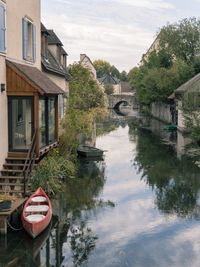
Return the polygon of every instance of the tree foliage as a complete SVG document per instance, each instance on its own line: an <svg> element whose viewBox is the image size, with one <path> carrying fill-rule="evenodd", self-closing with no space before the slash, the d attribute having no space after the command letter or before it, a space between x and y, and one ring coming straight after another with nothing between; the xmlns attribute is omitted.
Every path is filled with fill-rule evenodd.
<svg viewBox="0 0 200 267"><path fill-rule="evenodd" d="M70 70L71 80L69 84L70 88L69 107L69 108L78 109L83 111L87 111L91 109L104 106L104 98L102 89L101 89L97 83L91 76L89 70L85 68L79 64L75 64L71 66Z"/></svg>
<svg viewBox="0 0 200 267"><path fill-rule="evenodd" d="M161 48L165 49L171 55L176 58L179 58L183 60L188 62L192 62L197 55L199 54L200 50L200 20L197 19L193 17L188 19L186 18L177 23L172 24L168 24L162 28L159 35L160 43Z"/></svg>
<svg viewBox="0 0 200 267"><path fill-rule="evenodd" d="M108 95L110 95L114 93L114 89L112 84L106 84L105 86L104 84L105 93Z"/></svg>
<svg viewBox="0 0 200 267"><path fill-rule="evenodd" d="M103 116L105 112L104 103L104 94L102 90L95 80L91 76L89 70L85 68L79 64L73 64L70 69L71 80L69 84L70 90L69 101L68 99L69 104L68 109L62 123L63 133L61 137L60 147L63 154L69 155L73 158L76 158L76 151L79 144L79 138L81 134L85 135L89 138L91 137L93 128L93 124L96 118Z"/></svg>
<svg viewBox="0 0 200 267"><path fill-rule="evenodd" d="M141 66L134 68L129 72L128 77L129 81L133 88L136 88L139 100L143 104L149 104L155 101L166 101L169 95L179 86L191 78L200 71L200 57L198 56L200 51L200 21L195 18L190 18L188 19L184 19L177 23L172 24L168 24L161 29L157 37L159 40L159 49L152 51L148 57L148 58Z"/></svg>
<svg viewBox="0 0 200 267"><path fill-rule="evenodd" d="M99 59L97 61L96 59L93 63L97 73L97 77L100 78L108 74L111 74L112 76L117 78L123 81L127 81L127 75L126 71L122 71L120 74L120 72L115 66L110 64L109 62Z"/></svg>
<svg viewBox="0 0 200 267"><path fill-rule="evenodd" d="M111 66L109 62L99 59L97 61L96 59L93 63L93 64L95 68L97 73L97 77L100 78L106 75L106 74L110 74L111 70Z"/></svg>

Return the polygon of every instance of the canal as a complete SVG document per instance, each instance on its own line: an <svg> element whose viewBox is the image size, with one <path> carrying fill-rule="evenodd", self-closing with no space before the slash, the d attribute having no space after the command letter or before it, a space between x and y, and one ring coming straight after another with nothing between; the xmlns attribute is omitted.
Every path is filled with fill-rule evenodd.
<svg viewBox="0 0 200 267"><path fill-rule="evenodd" d="M0 237L0 267L27 267L31 266L56 267L71 267L75 266L92 267L166 267L173 266L180 267L199 266L200 254L200 170L191 159L185 156L177 156L177 151L175 146L165 142L157 135L145 128L141 129L136 126L133 119L127 120L116 120L102 124L98 131L102 133L97 139L96 145L105 151L105 158L102 162L81 161L79 175L75 178L70 180L63 186L64 190L53 203L54 211L54 217L49 228L33 241L22 231L16 233L10 232L7 238Z"/></svg>

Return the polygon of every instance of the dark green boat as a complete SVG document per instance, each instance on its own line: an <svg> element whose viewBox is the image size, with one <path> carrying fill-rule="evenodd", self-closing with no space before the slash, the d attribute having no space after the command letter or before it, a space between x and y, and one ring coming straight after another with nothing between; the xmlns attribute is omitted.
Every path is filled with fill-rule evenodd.
<svg viewBox="0 0 200 267"><path fill-rule="evenodd" d="M163 130L169 131L173 131L177 129L177 126L173 124L167 124L169 125L165 125L161 128L163 128Z"/></svg>
<svg viewBox="0 0 200 267"><path fill-rule="evenodd" d="M92 158L96 158L94 157L98 158L99 156L99 158L103 156L103 153L104 151L95 147L86 145L79 145L78 149L77 150L78 155L83 157Z"/></svg>

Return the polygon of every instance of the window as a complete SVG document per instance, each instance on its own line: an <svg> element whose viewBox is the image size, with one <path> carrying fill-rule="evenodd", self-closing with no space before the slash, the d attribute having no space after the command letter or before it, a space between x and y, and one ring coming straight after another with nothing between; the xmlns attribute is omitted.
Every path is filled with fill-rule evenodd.
<svg viewBox="0 0 200 267"><path fill-rule="evenodd" d="M0 52L4 52L6 51L5 40L5 34L6 30L5 25L5 7L2 3L1 5L1 0L0 2Z"/></svg>
<svg viewBox="0 0 200 267"><path fill-rule="evenodd" d="M23 21L23 59L26 60L33 62L35 62L36 56L36 28L34 24L29 20L26 18L24 18Z"/></svg>

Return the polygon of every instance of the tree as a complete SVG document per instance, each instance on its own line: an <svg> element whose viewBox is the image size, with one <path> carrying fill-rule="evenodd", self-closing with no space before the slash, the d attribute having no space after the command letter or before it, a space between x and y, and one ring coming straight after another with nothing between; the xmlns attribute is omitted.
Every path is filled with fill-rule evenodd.
<svg viewBox="0 0 200 267"><path fill-rule="evenodd" d="M160 47L165 50L171 55L175 58L178 58L188 62L192 62L197 55L199 54L200 50L200 20L193 17L188 19L186 18L182 20L177 23L171 24L169 24L163 27L160 32L159 37Z"/></svg>
<svg viewBox="0 0 200 267"><path fill-rule="evenodd" d="M120 77L121 81L128 81L128 76L127 78L128 75L126 71L125 70L121 72Z"/></svg>
<svg viewBox="0 0 200 267"><path fill-rule="evenodd" d="M88 138L91 138L93 129L93 124L95 119L105 114L104 103L104 94L102 90L95 80L91 76L89 70L85 68L80 64L76 64L71 65L69 72L70 72L71 79L69 84L70 92L68 101L69 105L68 109L62 122L63 133L61 137L60 148L63 154L67 154L71 158L75 158L77 157L76 153L79 142L79 136L82 134Z"/></svg>
<svg viewBox="0 0 200 267"><path fill-rule="evenodd" d="M171 68L149 68L145 67L135 68L130 71L128 76L131 85L135 88L140 102L147 105L153 102L158 101L166 101L169 95L172 94L175 89L182 84L192 77L193 77L195 73L194 68L191 64L187 64L187 63L181 60L177 60Z"/></svg>
<svg viewBox="0 0 200 267"><path fill-rule="evenodd" d="M117 78L120 79L121 75L118 69L117 69L113 64L110 69L110 73L112 76Z"/></svg>
<svg viewBox="0 0 200 267"><path fill-rule="evenodd" d="M97 73L97 77L100 78L111 72L111 66L109 62L99 59L97 61L96 59L93 63L93 64L95 68Z"/></svg>
<svg viewBox="0 0 200 267"><path fill-rule="evenodd" d="M104 84L105 93L108 95L110 95L114 93L114 89L112 85L110 84L106 84L105 86Z"/></svg>
<svg viewBox="0 0 200 267"><path fill-rule="evenodd" d="M200 57L198 56L200 51L200 20L193 18L188 19L184 19L177 23L167 25L163 27L157 37L159 41L159 47L155 50L151 52L146 62L144 62L142 66L133 69L129 72L128 77L130 84L136 89L140 103L149 104L155 101L166 101L169 95L179 86L191 78L200 71Z"/></svg>
<svg viewBox="0 0 200 267"><path fill-rule="evenodd" d="M78 109L82 111L88 111L93 108L102 107L104 106L104 97L102 89L101 89L97 83L91 76L89 70L85 68L80 64L75 64L73 65L72 65L69 71L70 72L71 80L69 84L70 90L69 107L74 109Z"/></svg>
<svg viewBox="0 0 200 267"><path fill-rule="evenodd" d="M100 78L101 78L106 75L109 74L110 74L114 77L118 78L119 79L121 78L121 74L119 70L113 65L112 65L108 62L100 59L93 61L93 64L95 68L97 73L97 77Z"/></svg>

